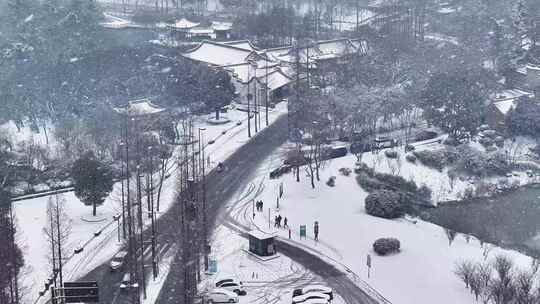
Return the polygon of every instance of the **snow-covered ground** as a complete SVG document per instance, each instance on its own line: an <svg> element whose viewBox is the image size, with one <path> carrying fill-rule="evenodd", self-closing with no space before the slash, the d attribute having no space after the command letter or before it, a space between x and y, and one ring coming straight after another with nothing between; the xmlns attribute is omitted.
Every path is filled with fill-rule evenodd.
<svg viewBox="0 0 540 304"><path fill-rule="evenodd" d="M453 272L455 263L463 259L483 259L486 248L490 248L488 258L502 253L514 259L517 264L523 267L530 265L530 258L515 251L502 249L489 244L481 245L480 240L459 235L450 243L444 228L415 218L406 218L395 220L388 220L371 216L365 213L364 200L367 194L356 182L354 172L349 176L343 176L338 172L339 168L347 167L352 169L356 160L351 155L331 161L321 172L321 182L317 182L316 188L312 190L305 171L301 171L302 181L298 184L291 173L275 180L268 180L266 174L258 176L252 183L256 185L264 185L256 200L262 199L265 204L265 212L256 214L254 221L251 216L238 216L242 214L252 215L252 204L240 204L232 213L239 220L255 229L274 231L274 227L268 228L268 207L271 220L278 214L288 218L292 233L292 242L324 257L339 266L348 268L357 275L358 279L368 283L393 303L408 304L438 303L442 304L475 303L474 298ZM401 242L401 253L384 257L377 256L372 249L373 242L379 237L397 237ZM320 225L320 242L313 241L313 225L316 220ZM284 184L284 195L277 210L276 199L280 182ZM308 240L299 240L299 225L307 225ZM371 277L367 278L366 258L368 254L372 257ZM330 187L325 184L330 176L336 176L336 187ZM283 238L288 238L288 230L278 228L278 234ZM435 176L425 176L426 181L438 178ZM363 159L369 164L369 157L367 153ZM410 166L411 173L420 170Z"/></svg>
<svg viewBox="0 0 540 304"><path fill-rule="evenodd" d="M66 281L78 279L96 267L107 261L118 251L122 244L117 241L117 223L113 221L112 216L121 213L121 183L115 183L113 191L102 206L98 207L99 218L105 219L99 222L90 222L82 219L91 219L91 207L85 205L71 192L63 195L66 200L66 211L72 226L72 232L69 238L67 247L69 252L73 252L74 248L85 244L84 249L80 254L73 254L66 263L64 270ZM43 289L43 283L49 276L51 272L47 257L50 246L45 239L42 230L46 223L46 209L48 197L42 197L33 199L16 202L14 206L18 224L18 230L23 248L27 275L24 280L24 285L30 289L24 303L33 303L38 296L38 292ZM210 169L225 159L249 140L247 136L247 113L236 110L231 110L225 115L231 122L218 125L208 123L206 116L196 118L196 128L205 128L204 134L205 144L210 140L215 140L214 144L208 145L205 152L211 161ZM167 211L173 202L175 191L176 175L172 174L164 183L161 202L161 211L157 216ZM274 122L278 117L286 112L286 103L279 103L275 109L270 109L269 118L270 123ZM94 232L103 230L99 236L94 237ZM264 113L261 118L261 125L264 125ZM237 125L237 121L242 121L242 125ZM161 286L155 282L154 286Z"/></svg>
<svg viewBox="0 0 540 304"><path fill-rule="evenodd" d="M240 303L261 304L290 304L292 299L292 290L309 284L324 284L324 278L319 277L287 257L282 255L270 260L263 261L248 252L248 240L238 235L238 233L222 225L216 231L213 236L212 245L214 254L211 258L217 259L217 274L207 275L200 285L199 289L203 294L215 288L215 282L222 279L233 278L243 282L247 295L240 297ZM337 294L334 304L346 304Z"/></svg>

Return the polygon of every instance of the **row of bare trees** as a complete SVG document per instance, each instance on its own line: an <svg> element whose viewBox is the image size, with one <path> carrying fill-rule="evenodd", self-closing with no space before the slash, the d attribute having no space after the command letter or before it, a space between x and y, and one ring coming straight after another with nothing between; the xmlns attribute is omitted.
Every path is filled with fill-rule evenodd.
<svg viewBox="0 0 540 304"><path fill-rule="evenodd" d="M537 259L533 259L528 269L520 270L508 256L498 255L491 261L486 261L478 262L467 260L458 262L454 271L457 276L464 282L466 286L474 296L476 300L484 304L532 304L540 302L540 287L539 262Z"/></svg>
<svg viewBox="0 0 540 304"><path fill-rule="evenodd" d="M21 293L22 286L20 283L21 272L24 262L21 251L16 240L16 227L14 213L8 192L2 190L0 193L0 303L11 304L19 304L23 295Z"/></svg>

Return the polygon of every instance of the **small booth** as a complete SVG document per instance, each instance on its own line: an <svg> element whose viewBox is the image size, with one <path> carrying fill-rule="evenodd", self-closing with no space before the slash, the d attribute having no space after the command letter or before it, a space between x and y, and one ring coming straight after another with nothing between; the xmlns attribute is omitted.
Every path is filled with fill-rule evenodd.
<svg viewBox="0 0 540 304"><path fill-rule="evenodd" d="M253 231L255 230L249 232L249 252L262 257L267 257L275 255L276 251L274 242L275 236L274 234L269 234L259 231Z"/></svg>

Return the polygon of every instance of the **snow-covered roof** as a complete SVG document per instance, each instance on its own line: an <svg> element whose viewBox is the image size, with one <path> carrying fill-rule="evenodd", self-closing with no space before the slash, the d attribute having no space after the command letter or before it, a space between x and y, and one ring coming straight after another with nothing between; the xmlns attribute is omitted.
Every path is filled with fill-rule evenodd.
<svg viewBox="0 0 540 304"><path fill-rule="evenodd" d="M508 114L509 111L517 106L517 99L509 99L501 101L495 102L492 104L504 115Z"/></svg>
<svg viewBox="0 0 540 304"><path fill-rule="evenodd" d="M267 233L257 230L253 230L248 233L248 234L253 237L260 240L270 239L275 237L275 234L271 233L272 234Z"/></svg>
<svg viewBox="0 0 540 304"><path fill-rule="evenodd" d="M231 30L233 25L233 23L229 22L221 22L213 21L211 25L212 29L219 31L224 31Z"/></svg>
<svg viewBox="0 0 540 304"><path fill-rule="evenodd" d="M207 35L215 33L213 32L215 31L211 28L205 28L199 27L201 28L193 28L189 29L189 33L198 35L205 34Z"/></svg>
<svg viewBox="0 0 540 304"><path fill-rule="evenodd" d="M182 18L174 23L172 26L173 28L180 29L190 29L195 27L199 25L200 23L191 22L185 18Z"/></svg>
<svg viewBox="0 0 540 304"><path fill-rule="evenodd" d="M128 116L141 116L157 114L162 112L166 109L159 107L151 102L149 99L145 98L145 99L130 101L127 107L123 108L115 108L115 111L122 114L126 114L126 112Z"/></svg>
<svg viewBox="0 0 540 304"><path fill-rule="evenodd" d="M494 101L499 101L518 98L522 96L527 96L532 97L533 95L532 93L517 89L507 89L509 90L504 90L494 95Z"/></svg>
<svg viewBox="0 0 540 304"><path fill-rule="evenodd" d="M233 46L239 48L245 49L251 51L255 51L259 49L254 46L253 46L249 40L239 40L235 41L231 41L225 42L222 43L228 45Z"/></svg>
<svg viewBox="0 0 540 304"><path fill-rule="evenodd" d="M287 76L282 72L278 69L276 69L272 72L270 74L269 72L267 76L259 77L259 79L262 83L266 84L266 81L268 81L268 89L271 91L278 89L292 82L293 80Z"/></svg>
<svg viewBox="0 0 540 304"><path fill-rule="evenodd" d="M186 58L219 66L225 66L244 63L246 58L251 52L251 51L241 48L220 43L205 40L196 47L183 53L182 56Z"/></svg>

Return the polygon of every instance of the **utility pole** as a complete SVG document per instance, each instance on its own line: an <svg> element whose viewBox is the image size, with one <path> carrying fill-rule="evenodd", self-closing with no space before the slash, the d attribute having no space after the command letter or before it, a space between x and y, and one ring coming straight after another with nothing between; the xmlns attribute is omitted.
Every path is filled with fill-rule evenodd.
<svg viewBox="0 0 540 304"><path fill-rule="evenodd" d="M158 273L156 251L156 238L155 215L154 202L153 191L154 193L153 184L153 156L152 152L154 148L150 146L147 150L151 153L149 153L150 158L149 161L150 167L149 169L150 171L148 175L149 176L147 184L147 196L150 203L150 210L149 215L151 219L151 231L152 233L151 240L152 268L153 275L154 281L157 277Z"/></svg>
<svg viewBox="0 0 540 304"><path fill-rule="evenodd" d="M268 61L265 61L265 117L266 127L270 126L269 125L269 120L268 116L269 112L268 103L268 93L269 95L268 86Z"/></svg>
<svg viewBox="0 0 540 304"><path fill-rule="evenodd" d="M125 162L121 161L121 194L122 214L122 229L123 237L125 240L126 234L126 226L125 215L126 211L125 204L125 199L124 180L125 179L124 172L124 163ZM120 146L122 150L122 143L120 143ZM122 153L122 151L119 152Z"/></svg>
<svg viewBox="0 0 540 304"><path fill-rule="evenodd" d="M201 161L202 167L202 210L203 232L203 239L204 261L204 270L208 272L209 264L209 259L208 257L209 253L208 234L207 220L206 197L206 189L205 166L205 147L203 137L204 133L200 132L207 130L204 128L199 128L199 141L202 147L201 155L202 163Z"/></svg>
<svg viewBox="0 0 540 304"><path fill-rule="evenodd" d="M251 64L248 60L248 71L247 90L247 103L248 123L248 138L251 138L251 118L250 101L251 97L250 92L250 87L251 79L250 72L251 68Z"/></svg>

